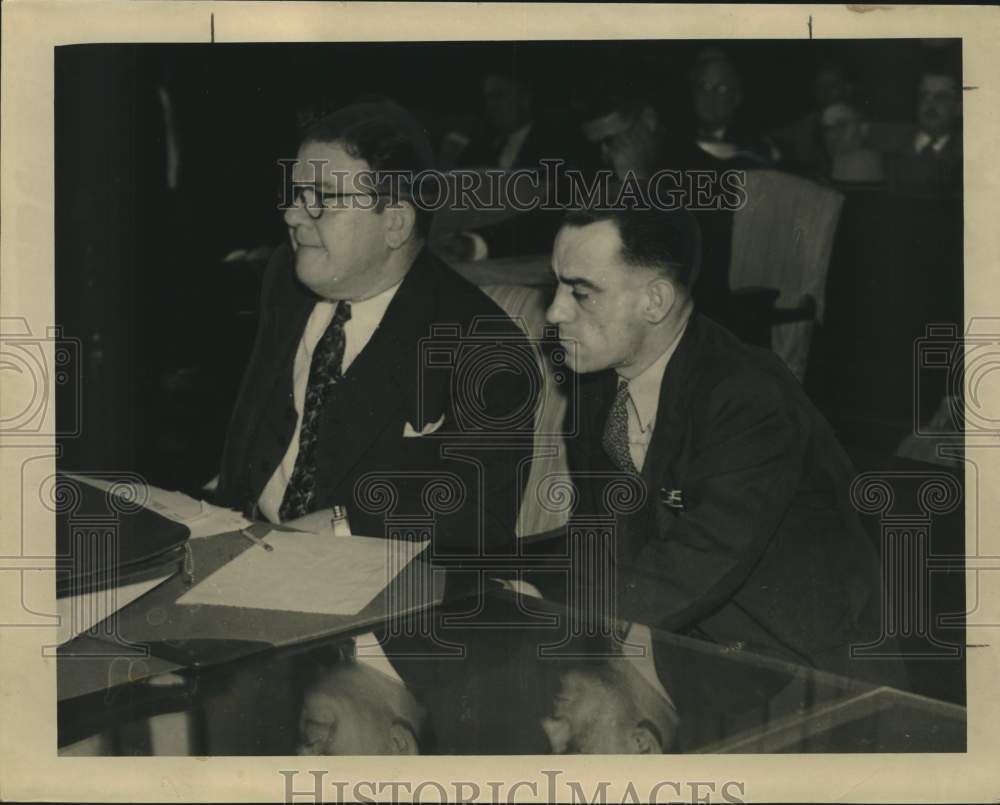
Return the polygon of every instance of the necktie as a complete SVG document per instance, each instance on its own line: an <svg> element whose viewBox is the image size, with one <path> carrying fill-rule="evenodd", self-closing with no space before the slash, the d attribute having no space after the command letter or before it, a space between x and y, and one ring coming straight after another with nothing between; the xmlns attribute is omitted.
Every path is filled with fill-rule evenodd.
<svg viewBox="0 0 1000 805"><path fill-rule="evenodd" d="M628 424L628 406L631 400L627 381L623 378L619 378L617 393L608 416L603 435L602 442L602 447L620 470L638 475L639 473L632 459L629 447Z"/></svg>
<svg viewBox="0 0 1000 805"><path fill-rule="evenodd" d="M344 324L351 319L351 304L346 301L340 301L330 324L317 344L312 357L305 396L299 439L299 449L293 471L285 491L279 513L282 522L299 517L311 511L315 488L315 453L319 432L320 416L329 391L342 377L341 369L345 348Z"/></svg>

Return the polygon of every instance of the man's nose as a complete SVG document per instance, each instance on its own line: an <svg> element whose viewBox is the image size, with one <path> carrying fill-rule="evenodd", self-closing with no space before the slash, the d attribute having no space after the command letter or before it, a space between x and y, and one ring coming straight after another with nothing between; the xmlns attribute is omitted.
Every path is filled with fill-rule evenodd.
<svg viewBox="0 0 1000 805"><path fill-rule="evenodd" d="M546 311L546 320L548 324L555 325L559 325L565 323L569 320L568 316L568 312L564 303L561 291L559 291Z"/></svg>
<svg viewBox="0 0 1000 805"><path fill-rule="evenodd" d="M283 219L287 225L293 227L298 225L307 224L312 220L306 211L302 199L296 199L287 206L283 213Z"/></svg>

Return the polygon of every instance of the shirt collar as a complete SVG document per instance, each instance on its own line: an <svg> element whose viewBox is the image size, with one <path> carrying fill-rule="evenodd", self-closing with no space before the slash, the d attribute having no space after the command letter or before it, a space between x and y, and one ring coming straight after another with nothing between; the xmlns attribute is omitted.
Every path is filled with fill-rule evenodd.
<svg viewBox="0 0 1000 805"><path fill-rule="evenodd" d="M401 285L401 281L371 297L357 301L350 300L351 310L350 324L355 328L361 325L367 324L374 328L379 324L384 315L387 308ZM331 300L320 300L314 310L323 310L331 316L339 302Z"/></svg>
<svg viewBox="0 0 1000 805"><path fill-rule="evenodd" d="M731 142L700 139L695 142L697 146L710 155L718 159L731 159L737 154L737 147Z"/></svg>
<svg viewBox="0 0 1000 805"><path fill-rule="evenodd" d="M401 281L372 297L363 300L351 302L351 309L352 319L356 324L364 322L376 327L383 317L387 308L401 285Z"/></svg>
<svg viewBox="0 0 1000 805"><path fill-rule="evenodd" d="M929 145L934 152L940 152L947 144L952 134L948 133L935 137L923 131L919 131L915 137L914 150L919 152Z"/></svg>
<svg viewBox="0 0 1000 805"><path fill-rule="evenodd" d="M655 423L663 377L667 366L687 326L686 323L670 344L656 360L640 374L628 381L629 394L632 400L641 430L646 431Z"/></svg>

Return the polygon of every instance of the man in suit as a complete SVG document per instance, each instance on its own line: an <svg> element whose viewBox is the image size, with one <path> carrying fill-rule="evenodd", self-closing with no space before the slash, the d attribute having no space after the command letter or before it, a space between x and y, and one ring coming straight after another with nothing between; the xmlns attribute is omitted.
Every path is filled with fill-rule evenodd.
<svg viewBox="0 0 1000 805"><path fill-rule="evenodd" d="M927 68L921 75L918 87L916 117L916 126L906 126L885 133L882 138L888 164L890 183L898 190L934 195L960 192L962 179L961 82L958 76L947 69Z"/></svg>
<svg viewBox="0 0 1000 805"><path fill-rule="evenodd" d="M547 315L568 348L570 368L581 374L577 435L568 440L569 465L580 495L578 515L601 515L605 490L598 478L629 476L645 488L645 503L631 515L618 515L612 557L617 607L616 616L820 668L864 676L875 670L868 662L850 662L849 645L877 639L878 556L848 502L853 467L828 426L786 367L771 352L741 343L725 329L694 311L690 291L698 270L699 233L686 211L610 210L572 212L557 236L552 260L559 287Z"/></svg>
<svg viewBox="0 0 1000 805"><path fill-rule="evenodd" d="M272 522L314 531L330 529L335 507L342 507L353 533L381 537L392 521L435 517L434 551L473 556L487 550L506 550L514 541L514 528L532 446L532 430L538 383L531 369L529 346L516 325L484 294L425 249L430 213L405 181L381 182L377 172L417 173L431 166L431 150L424 131L407 112L390 102L350 105L317 121L304 135L283 207L291 245L277 250L264 275L259 331L233 416L222 461L218 493L221 502Z"/></svg>
<svg viewBox="0 0 1000 805"><path fill-rule="evenodd" d="M679 139L673 131L676 127L667 116L661 114L653 100L653 91L636 76L612 73L599 82L584 104L582 130L586 139L599 148L602 162L622 182L630 175L646 181L662 170L674 170L693 173L713 170L716 182L719 172L730 167L744 168L742 164L733 166L725 165L695 145L693 139ZM700 306L722 319L729 303L729 274L733 219L733 212L720 204L718 209L702 209L697 212L699 225L706 234L702 269L694 294ZM680 186L688 188L691 176L686 175Z"/></svg>
<svg viewBox="0 0 1000 805"><path fill-rule="evenodd" d="M754 128L748 126L740 114L743 103L742 82L740 72L726 54L717 48L706 48L697 57L691 73L692 102L695 118L694 144L721 165L756 167L773 167L782 158L775 144Z"/></svg>
<svg viewBox="0 0 1000 805"><path fill-rule="evenodd" d="M545 200L546 190L535 186L535 177L542 177L545 172L541 161L559 159L571 166L578 160L580 145L568 132L563 132L536 109L532 85L527 75L516 73L492 72L483 77L482 96L489 134L473 139L458 131L447 132L441 154L461 170L500 170L520 175L498 199L491 199L490 203L508 205L515 198L525 203L534 198ZM544 210L534 209L510 213L491 225L455 232L444 233L432 243L434 250L447 260L468 261L541 253L548 250L559 224L559 215Z"/></svg>

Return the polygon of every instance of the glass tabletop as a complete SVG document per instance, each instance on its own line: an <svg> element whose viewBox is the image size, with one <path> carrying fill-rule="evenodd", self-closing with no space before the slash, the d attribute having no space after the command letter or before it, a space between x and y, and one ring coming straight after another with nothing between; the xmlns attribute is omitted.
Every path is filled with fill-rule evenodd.
<svg viewBox="0 0 1000 805"><path fill-rule="evenodd" d="M631 623L581 624L564 605L498 588L384 622L373 629L262 652L213 667L193 669L167 665L142 679L60 702L61 754L332 755L426 754L431 755L531 755L555 753L957 752L965 750L965 710L960 706Z"/></svg>

